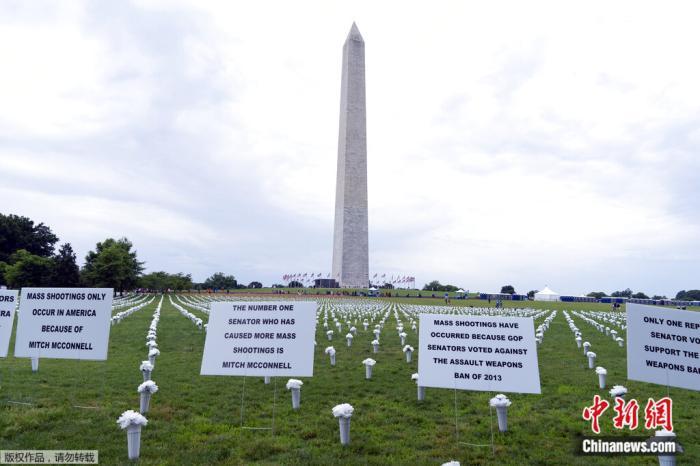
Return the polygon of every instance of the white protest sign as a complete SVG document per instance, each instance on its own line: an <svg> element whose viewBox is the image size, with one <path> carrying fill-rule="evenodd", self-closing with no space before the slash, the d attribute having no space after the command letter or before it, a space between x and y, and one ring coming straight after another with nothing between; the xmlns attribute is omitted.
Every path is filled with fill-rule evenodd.
<svg viewBox="0 0 700 466"><path fill-rule="evenodd" d="M316 320L316 302L273 302L214 302L211 306L200 375L263 376L313 376L314 340Z"/></svg>
<svg viewBox="0 0 700 466"><path fill-rule="evenodd" d="M31 357L90 360L106 360L107 356L113 295L113 288L22 288L15 344L15 357Z"/></svg>
<svg viewBox="0 0 700 466"><path fill-rule="evenodd" d="M627 361L628 379L695 390L700 390L700 313L691 311L628 303L626 307L627 311Z"/></svg>
<svg viewBox="0 0 700 466"><path fill-rule="evenodd" d="M462 316L431 314L420 314L418 371L419 386L468 390L529 393L541 393L533 320L525 317L508 317Z"/></svg>
<svg viewBox="0 0 700 466"><path fill-rule="evenodd" d="M0 290L0 357L6 357L7 355L13 325L15 308L18 300L18 290Z"/></svg>

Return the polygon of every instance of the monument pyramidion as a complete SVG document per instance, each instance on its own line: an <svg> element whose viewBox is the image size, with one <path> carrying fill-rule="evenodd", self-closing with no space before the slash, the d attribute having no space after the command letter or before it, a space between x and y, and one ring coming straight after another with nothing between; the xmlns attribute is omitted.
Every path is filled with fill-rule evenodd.
<svg viewBox="0 0 700 466"><path fill-rule="evenodd" d="M366 288L369 284L368 257L368 210L367 177L366 112L365 79L365 42L354 22L343 46L338 153L332 274L341 287Z"/></svg>

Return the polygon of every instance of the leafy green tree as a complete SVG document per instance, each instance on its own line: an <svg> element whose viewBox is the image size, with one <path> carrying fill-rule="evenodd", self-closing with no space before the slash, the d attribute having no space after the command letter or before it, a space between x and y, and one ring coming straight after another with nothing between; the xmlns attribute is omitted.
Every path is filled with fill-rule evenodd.
<svg viewBox="0 0 700 466"><path fill-rule="evenodd" d="M598 292L591 292L586 295L589 297L591 297L596 299L600 299L607 296L605 292L600 291Z"/></svg>
<svg viewBox="0 0 700 466"><path fill-rule="evenodd" d="M611 297L620 297L631 298L633 293L631 289L629 288L626 289L622 291L616 291L612 293L611 292Z"/></svg>
<svg viewBox="0 0 700 466"><path fill-rule="evenodd" d="M36 224L30 219L26 217L22 217L12 214L8 215L0 214L0 262L10 262L10 256L21 249L25 250L30 254L42 257L50 257L54 251L54 245L58 241L58 237L54 235L50 228L42 223Z"/></svg>
<svg viewBox="0 0 700 466"><path fill-rule="evenodd" d="M677 294L675 299L680 300L687 300L691 301L700 300L700 290L682 290L677 293Z"/></svg>
<svg viewBox="0 0 700 466"><path fill-rule="evenodd" d="M80 286L80 277L79 268L76 262L76 256L70 243L66 243L61 246L58 252L53 258L54 263L52 273L51 286L60 287L76 287Z"/></svg>
<svg viewBox="0 0 700 466"><path fill-rule="evenodd" d="M502 286L500 293L503 294L515 294L515 290L513 286L511 285L506 285Z"/></svg>
<svg viewBox="0 0 700 466"><path fill-rule="evenodd" d="M390 283L385 283L382 285L378 287L381 289L394 289L394 286Z"/></svg>
<svg viewBox="0 0 700 466"><path fill-rule="evenodd" d="M20 249L11 255L9 259L11 263L4 266L4 280L10 288L35 287L51 286L51 279L54 267L53 259L32 254L24 249Z"/></svg>
<svg viewBox="0 0 700 466"><path fill-rule="evenodd" d="M248 288L258 289L263 287L262 283L257 281L252 281L248 286Z"/></svg>
<svg viewBox="0 0 700 466"><path fill-rule="evenodd" d="M304 286L301 282L294 280L295 281L291 281L288 285L289 288L304 288Z"/></svg>
<svg viewBox="0 0 700 466"><path fill-rule="evenodd" d="M109 238L97 244L95 251L91 251L87 254L85 265L81 274L81 280L88 286L113 288L117 291L121 292L135 288L138 284L138 280L143 270L143 262L138 261L136 250L132 251L133 244L126 238L116 240Z"/></svg>
<svg viewBox="0 0 700 466"><path fill-rule="evenodd" d="M649 299L649 298L645 293L641 292L633 293L631 297L637 299Z"/></svg>
<svg viewBox="0 0 700 466"><path fill-rule="evenodd" d="M537 290L530 290L529 292L528 290L527 297L530 299L534 299L534 297L537 292Z"/></svg>
<svg viewBox="0 0 700 466"><path fill-rule="evenodd" d="M426 284L425 284L422 290L425 291L441 291L443 286L438 280L434 280L430 282Z"/></svg>
<svg viewBox="0 0 700 466"><path fill-rule="evenodd" d="M156 271L142 276L139 280L139 287L157 291L174 290L178 291L183 290L188 290L193 288L191 277L189 274L186 275L182 273L172 274L162 271Z"/></svg>
<svg viewBox="0 0 700 466"><path fill-rule="evenodd" d="M650 299L657 300L667 300L668 298L664 295L655 295Z"/></svg>
<svg viewBox="0 0 700 466"><path fill-rule="evenodd" d="M217 272L205 280L203 284L204 288L213 289L234 289L238 287L237 281L234 276L230 275L226 275L221 272Z"/></svg>

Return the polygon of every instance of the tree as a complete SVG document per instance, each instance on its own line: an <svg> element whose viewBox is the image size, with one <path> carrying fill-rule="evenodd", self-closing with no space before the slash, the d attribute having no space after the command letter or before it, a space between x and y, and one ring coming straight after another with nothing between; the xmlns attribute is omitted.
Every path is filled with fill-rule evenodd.
<svg viewBox="0 0 700 466"><path fill-rule="evenodd" d="M649 298L645 293L641 292L633 293L631 297L637 299L649 299Z"/></svg>
<svg viewBox="0 0 700 466"><path fill-rule="evenodd" d="M87 254L85 265L81 274L81 280L88 286L113 288L117 291L122 292L136 287L140 276L143 270L143 262L138 261L136 251L132 251L132 244L126 237L116 240L109 238L100 243L97 243L95 251L91 251Z"/></svg>
<svg viewBox="0 0 700 466"><path fill-rule="evenodd" d="M283 284L279 284L277 283L272 285L272 288L284 288L284 285Z"/></svg>
<svg viewBox="0 0 700 466"><path fill-rule="evenodd" d="M193 288L193 286L190 274L176 273L178 274L172 274L162 271L157 271L142 276L139 280L139 287L155 291L176 290L188 290Z"/></svg>
<svg viewBox="0 0 700 466"><path fill-rule="evenodd" d="M612 293L611 292L611 297L624 297L628 298L632 297L633 291L629 288L628 288L623 291L616 291Z"/></svg>
<svg viewBox="0 0 700 466"><path fill-rule="evenodd" d="M534 297L537 292L537 290L530 290L529 292L528 290L527 297L530 299L534 299Z"/></svg>
<svg viewBox="0 0 700 466"><path fill-rule="evenodd" d="M259 289L263 287L262 283L257 281L252 281L248 286L248 288L257 289Z"/></svg>
<svg viewBox="0 0 700 466"><path fill-rule="evenodd" d="M12 254L21 249L25 250L29 253L41 257L50 257L54 251L54 246L58 239L53 233L49 227L41 223L35 225L31 219L11 214L9 215L0 214L0 262L8 262Z"/></svg>
<svg viewBox="0 0 700 466"><path fill-rule="evenodd" d="M600 291L598 292L591 292L586 295L589 297L591 297L596 299L600 299L607 296L605 292Z"/></svg>
<svg viewBox="0 0 700 466"><path fill-rule="evenodd" d="M511 285L504 285L501 289L501 294L515 294L515 290L513 286Z"/></svg>
<svg viewBox="0 0 700 466"><path fill-rule="evenodd" d="M304 286L301 282L294 280L295 281L291 281L288 285L289 288L304 288Z"/></svg>
<svg viewBox="0 0 700 466"><path fill-rule="evenodd" d="M668 298L664 295L655 295L650 299L657 300L667 300Z"/></svg>
<svg viewBox="0 0 700 466"><path fill-rule="evenodd" d="M700 300L700 290L692 290L684 291L686 290L682 290L677 293L677 294L675 299L680 300L695 301Z"/></svg>
<svg viewBox="0 0 700 466"><path fill-rule="evenodd" d="M21 249L10 256L10 264L5 264L4 268L4 280L10 288L35 287L39 287L50 286L54 263L50 258L40 256L32 254L24 249Z"/></svg>
<svg viewBox="0 0 700 466"><path fill-rule="evenodd" d="M432 281L424 285L423 290L424 291L441 291L441 290L443 286L439 281L435 280Z"/></svg>
<svg viewBox="0 0 700 466"><path fill-rule="evenodd" d="M52 273L51 286L62 287L76 287L80 286L80 277L79 268L76 262L76 256L70 243L66 243L61 246L58 252L53 258L54 263Z"/></svg>
<svg viewBox="0 0 700 466"><path fill-rule="evenodd" d="M205 280L203 284L205 288L214 289L233 289L237 288L237 281L233 275L226 275L221 272L217 272Z"/></svg>
<svg viewBox="0 0 700 466"><path fill-rule="evenodd" d="M387 282L380 286L378 287L381 289L394 289L394 286L390 283Z"/></svg>

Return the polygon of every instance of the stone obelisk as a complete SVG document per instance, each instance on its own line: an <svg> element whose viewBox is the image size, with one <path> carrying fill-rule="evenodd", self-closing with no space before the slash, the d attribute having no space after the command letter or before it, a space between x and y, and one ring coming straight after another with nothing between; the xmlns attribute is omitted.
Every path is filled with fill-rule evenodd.
<svg viewBox="0 0 700 466"><path fill-rule="evenodd" d="M336 193L332 274L342 287L365 288L369 286L368 255L368 218L367 171L365 74L364 41L354 22L343 47L339 135Z"/></svg>

